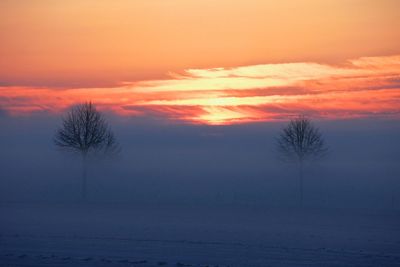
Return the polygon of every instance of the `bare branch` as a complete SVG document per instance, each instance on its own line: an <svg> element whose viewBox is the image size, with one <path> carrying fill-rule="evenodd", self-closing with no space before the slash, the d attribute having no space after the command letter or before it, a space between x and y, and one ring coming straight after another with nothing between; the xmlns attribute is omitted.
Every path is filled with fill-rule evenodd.
<svg viewBox="0 0 400 267"><path fill-rule="evenodd" d="M310 121L310 120L303 116L301 116L291 121L282 131L277 139L277 148L279 153L281 157L287 160L303 162L303 161L313 159L317 159L323 157L327 152L327 148L323 139L322 135L318 129L319 128L314 127Z"/></svg>
<svg viewBox="0 0 400 267"><path fill-rule="evenodd" d="M119 152L120 148L110 128L103 117L101 113L97 111L94 105L90 102L75 106L69 111L63 119L61 127L57 131L54 138L55 145L63 149L79 153L85 156L90 153L114 154Z"/></svg>

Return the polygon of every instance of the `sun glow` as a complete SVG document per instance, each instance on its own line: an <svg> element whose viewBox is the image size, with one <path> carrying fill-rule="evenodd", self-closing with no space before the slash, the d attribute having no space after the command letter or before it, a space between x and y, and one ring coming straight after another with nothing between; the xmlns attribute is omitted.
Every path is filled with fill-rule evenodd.
<svg viewBox="0 0 400 267"><path fill-rule="evenodd" d="M338 65L329 65L314 63L293 63L246 66L234 68L190 69L178 74L173 74L167 79L126 82L116 87L56 89L50 88L15 87L0 87L0 105L3 110L13 115L20 115L41 112L60 112L72 105L84 101L93 101L101 110L108 110L122 116L148 116L157 117L169 121L177 121L215 125L274 120L300 113L306 113L317 117L334 118L347 118L371 116L400 117L400 56L355 59Z"/></svg>

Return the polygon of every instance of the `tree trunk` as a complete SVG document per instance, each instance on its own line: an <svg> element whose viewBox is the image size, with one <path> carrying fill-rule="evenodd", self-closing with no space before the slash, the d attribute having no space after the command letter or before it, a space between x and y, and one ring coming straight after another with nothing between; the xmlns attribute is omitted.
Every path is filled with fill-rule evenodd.
<svg viewBox="0 0 400 267"><path fill-rule="evenodd" d="M301 160L299 163L299 204L302 209L303 206L303 163Z"/></svg>
<svg viewBox="0 0 400 267"><path fill-rule="evenodd" d="M395 188L393 185L391 192L391 207L394 211L395 207L396 209L395 204L395 195L394 188Z"/></svg>
<svg viewBox="0 0 400 267"><path fill-rule="evenodd" d="M87 200L87 158L86 154L83 154L82 161L82 181L81 196L81 200L82 202L86 202Z"/></svg>

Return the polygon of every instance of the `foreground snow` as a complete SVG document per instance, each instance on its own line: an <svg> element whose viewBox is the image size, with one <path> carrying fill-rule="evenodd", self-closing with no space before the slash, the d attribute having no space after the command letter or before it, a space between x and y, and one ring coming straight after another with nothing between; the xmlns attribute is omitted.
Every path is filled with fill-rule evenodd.
<svg viewBox="0 0 400 267"><path fill-rule="evenodd" d="M236 266L240 267L279 266L400 266L400 214L396 212L374 212L358 211L274 209L242 207L139 207L124 205L96 204L78 205L0 204L0 266L172 266Z"/></svg>

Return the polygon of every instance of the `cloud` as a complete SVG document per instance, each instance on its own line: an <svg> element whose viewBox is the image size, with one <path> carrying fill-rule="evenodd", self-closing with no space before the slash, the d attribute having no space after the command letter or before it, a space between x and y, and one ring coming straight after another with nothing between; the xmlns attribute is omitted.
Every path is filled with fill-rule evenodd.
<svg viewBox="0 0 400 267"><path fill-rule="evenodd" d="M167 121L181 121L191 123L220 124L261 121L280 119L300 113L306 113L312 116L331 118L343 118L381 116L400 117L400 56L389 57L365 57L348 61L340 65L329 65L309 62L255 65L232 68L189 69L180 73L170 74L170 78L164 79L129 82L123 82L121 86L100 88L79 88L59 90L48 88L16 87L0 87L0 105L10 114L19 115L42 111L53 113L60 112L77 102L92 101L101 109L111 111L122 116L133 116L152 117Z"/></svg>

